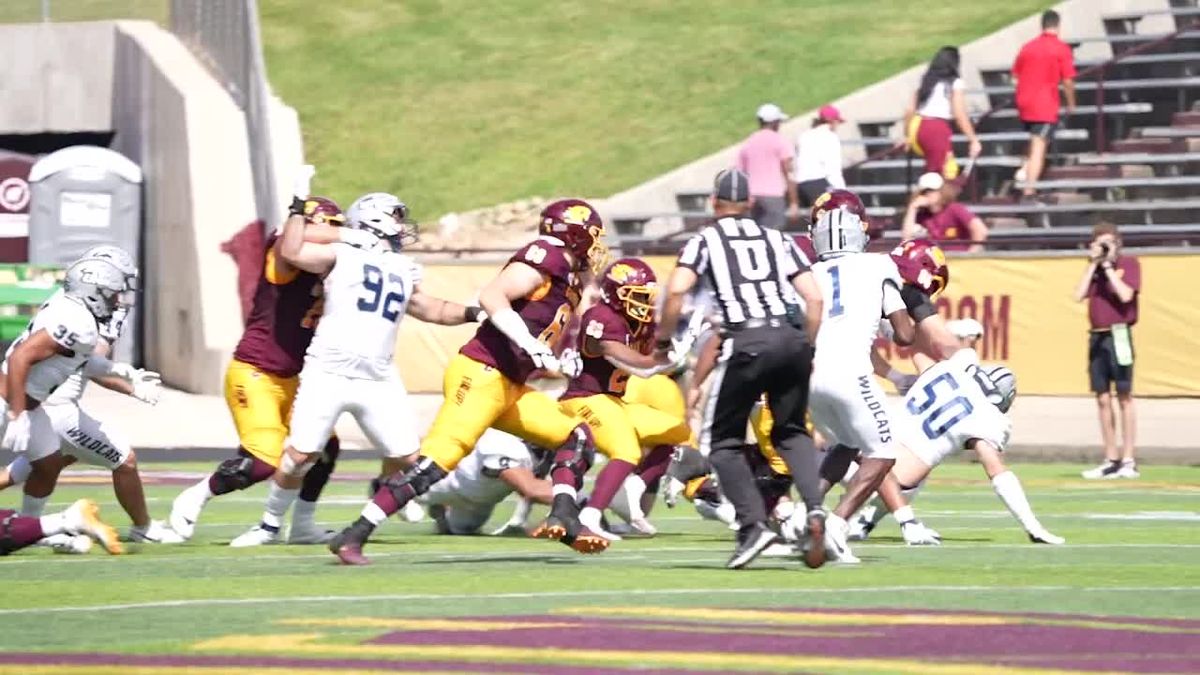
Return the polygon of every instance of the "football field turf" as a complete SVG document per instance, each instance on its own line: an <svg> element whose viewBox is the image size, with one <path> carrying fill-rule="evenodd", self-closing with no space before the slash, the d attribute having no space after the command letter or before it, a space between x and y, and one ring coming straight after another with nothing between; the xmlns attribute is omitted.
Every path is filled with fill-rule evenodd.
<svg viewBox="0 0 1200 675"><path fill-rule="evenodd" d="M409 671L604 672L631 667L670 671L1009 672L1020 670L1200 671L1200 467L1146 467L1139 481L1084 482L1073 465L1017 466L1035 510L1050 530L1067 538L1066 547L1032 546L995 496L978 466L955 464L942 468L915 505L924 522L943 533L941 548L906 548L889 518L869 543L854 547L864 564L809 571L791 560L763 559L736 573L721 568L731 548L731 534L718 523L700 520L690 505L654 508L658 537L618 542L604 555L582 557L556 543L528 539L433 536L430 523L385 525L367 550L375 564L366 568L343 568L320 546L230 550L225 544L257 519L265 491L260 488L211 501L192 543L171 547L142 547L125 556L65 556L34 548L0 560L0 673L49 671L126 673L203 668L205 672L244 672L250 668L321 672ZM363 477L373 465L354 461L338 468L344 479L331 484L317 517L335 528L351 521L364 499ZM55 509L82 495L97 498L110 522L125 524L103 475L76 475L55 495ZM152 514L162 519L184 481L151 464L146 472ZM506 519L512 504L504 504L491 525ZM12 490L1 499L6 506L18 501ZM198 473L202 464L170 468Z"/></svg>

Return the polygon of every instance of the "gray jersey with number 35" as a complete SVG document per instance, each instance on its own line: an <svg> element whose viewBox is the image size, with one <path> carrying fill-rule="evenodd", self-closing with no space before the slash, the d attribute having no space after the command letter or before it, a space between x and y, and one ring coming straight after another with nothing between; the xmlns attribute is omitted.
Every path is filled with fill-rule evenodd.
<svg viewBox="0 0 1200 675"><path fill-rule="evenodd" d="M69 354L57 353L33 365L29 372L26 387L27 395L39 401L44 401L54 391L80 370L95 348L98 336L98 325L96 319L81 301L61 293L53 296L42 306L21 335L10 347L5 356L3 371L7 374L9 357L19 345L41 330L45 330L60 347Z"/></svg>

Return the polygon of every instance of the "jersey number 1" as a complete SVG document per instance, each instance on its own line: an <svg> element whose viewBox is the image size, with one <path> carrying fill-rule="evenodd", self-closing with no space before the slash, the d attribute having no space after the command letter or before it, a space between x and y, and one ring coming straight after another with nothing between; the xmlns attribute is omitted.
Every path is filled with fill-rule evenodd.
<svg viewBox="0 0 1200 675"><path fill-rule="evenodd" d="M362 267L364 276L362 286L370 293L366 296L358 299L357 306L360 311L373 313L379 310L382 304L382 315L384 319L395 322L398 318L404 301L403 286L403 279L395 274L389 274L387 279L388 285L395 285L400 290L384 293L385 285L383 272L377 266L366 264Z"/></svg>
<svg viewBox="0 0 1200 675"><path fill-rule="evenodd" d="M841 302L840 270L836 264L828 268L832 284L832 297L828 316L831 318L839 316L844 313L844 307Z"/></svg>

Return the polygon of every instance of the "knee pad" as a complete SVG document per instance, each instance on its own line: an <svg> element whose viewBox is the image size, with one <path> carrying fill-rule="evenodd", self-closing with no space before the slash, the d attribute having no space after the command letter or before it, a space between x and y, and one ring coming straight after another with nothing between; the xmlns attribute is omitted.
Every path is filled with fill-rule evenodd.
<svg viewBox="0 0 1200 675"><path fill-rule="evenodd" d="M285 451L281 458L280 469L286 475L297 478L302 477L310 471L314 465L314 457L308 455L303 462L298 463L293 459L289 453Z"/></svg>
<svg viewBox="0 0 1200 675"><path fill-rule="evenodd" d="M0 517L0 556L5 556L19 549L15 540L12 536L11 527L11 521L19 515L15 512L9 511L2 517Z"/></svg>
<svg viewBox="0 0 1200 675"><path fill-rule="evenodd" d="M416 497L425 493L435 484L446 477L447 473L443 468L431 459L423 456L410 469L392 475L381 481L380 489L387 489L392 493L398 504L402 505Z"/></svg>
<svg viewBox="0 0 1200 675"><path fill-rule="evenodd" d="M821 464L819 471L821 478L832 484L836 484L840 482L848 470L851 463L857 455L857 451L844 445L838 444L829 449L824 460Z"/></svg>
<svg viewBox="0 0 1200 675"><path fill-rule="evenodd" d="M595 444L590 428L584 424L579 424L572 432L566 442L562 444L554 454L553 464L551 468L551 474L560 469L569 469L577 478L577 482L581 482L594 461L595 451ZM577 489L581 486L577 485Z"/></svg>
<svg viewBox="0 0 1200 675"><path fill-rule="evenodd" d="M250 457L235 457L223 461L218 467L215 473L216 480L224 490L225 493L244 489L258 482L253 474L254 464L254 459Z"/></svg>

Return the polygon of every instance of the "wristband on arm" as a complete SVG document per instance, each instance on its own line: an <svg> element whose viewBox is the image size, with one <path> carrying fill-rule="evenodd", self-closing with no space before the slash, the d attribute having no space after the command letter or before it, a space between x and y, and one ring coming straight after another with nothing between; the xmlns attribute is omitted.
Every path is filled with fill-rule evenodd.
<svg viewBox="0 0 1200 675"><path fill-rule="evenodd" d="M487 315L481 307L473 306L466 306L464 313L464 321L469 323L480 322L487 319Z"/></svg>
<svg viewBox="0 0 1200 675"><path fill-rule="evenodd" d="M918 323L937 313L936 309L928 295L915 286L905 284L900 291L900 295L911 318Z"/></svg>

